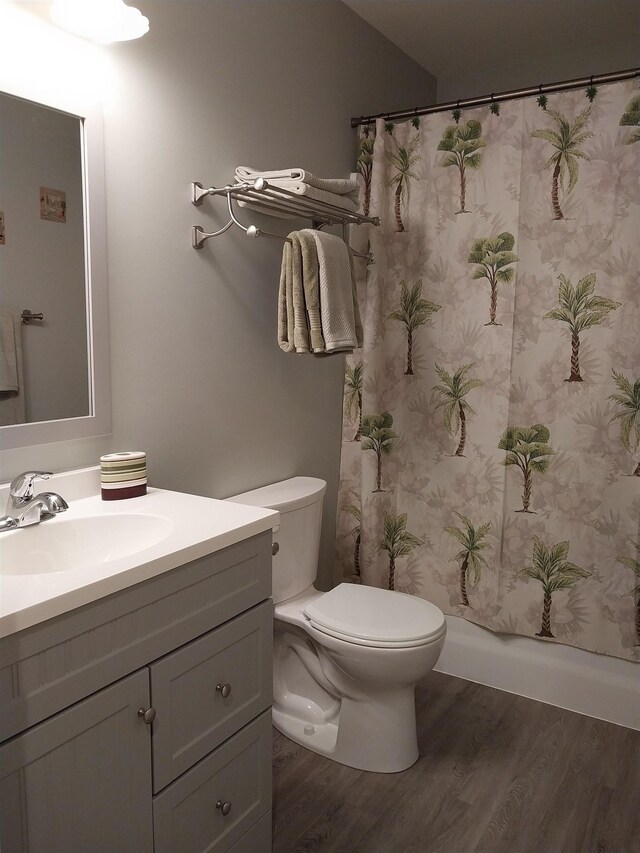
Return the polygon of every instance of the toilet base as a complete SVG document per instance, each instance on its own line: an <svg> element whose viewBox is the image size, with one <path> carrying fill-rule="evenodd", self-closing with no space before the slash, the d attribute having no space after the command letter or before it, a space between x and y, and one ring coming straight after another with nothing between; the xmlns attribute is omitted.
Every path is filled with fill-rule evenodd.
<svg viewBox="0 0 640 853"><path fill-rule="evenodd" d="M311 724L273 707L272 714L273 724L275 728L291 740L317 753L333 759L337 740L338 728L336 723Z"/></svg>
<svg viewBox="0 0 640 853"><path fill-rule="evenodd" d="M273 711L273 725L282 733L293 741L319 754L345 765L370 772L387 773L401 772L414 764L419 756L417 740L414 692L413 687L384 693L377 697L369 696L365 702L343 697L340 704L340 711L335 721L313 722L299 718L274 706Z"/></svg>

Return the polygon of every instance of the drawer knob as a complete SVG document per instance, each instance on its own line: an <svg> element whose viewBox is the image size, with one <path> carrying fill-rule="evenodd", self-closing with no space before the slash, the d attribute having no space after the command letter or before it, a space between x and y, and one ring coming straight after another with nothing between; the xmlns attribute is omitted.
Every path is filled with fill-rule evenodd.
<svg viewBox="0 0 640 853"><path fill-rule="evenodd" d="M230 683L221 684L219 682L214 689L221 694L222 698L228 698L231 693L231 687Z"/></svg>
<svg viewBox="0 0 640 853"><path fill-rule="evenodd" d="M277 541L272 543L272 555L275 556L278 554L280 547L278 542Z"/></svg>
<svg viewBox="0 0 640 853"><path fill-rule="evenodd" d="M220 810L223 816L227 816L231 809L232 805L230 801L226 801L218 800L216 804L216 808Z"/></svg>
<svg viewBox="0 0 640 853"><path fill-rule="evenodd" d="M156 717L156 709L152 707L146 709L142 707L138 709L137 715L142 718L143 722L147 725L151 725Z"/></svg>

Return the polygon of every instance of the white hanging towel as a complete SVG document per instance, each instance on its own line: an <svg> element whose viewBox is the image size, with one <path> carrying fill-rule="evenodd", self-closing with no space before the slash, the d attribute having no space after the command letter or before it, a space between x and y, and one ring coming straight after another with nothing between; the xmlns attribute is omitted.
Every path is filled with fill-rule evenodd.
<svg viewBox="0 0 640 853"><path fill-rule="evenodd" d="M299 167L293 167L289 169L260 171L248 166L238 166L235 171L235 179L240 182L251 182L259 178L263 178L274 185L279 185L298 194L308 194L304 190L304 186L339 196L345 196L351 200L355 206L358 201L358 185L356 181L349 179L332 178L326 179L317 177L311 173ZM311 197L318 198L318 196L312 195ZM341 203L344 207L344 198Z"/></svg>
<svg viewBox="0 0 640 853"><path fill-rule="evenodd" d="M349 351L362 345L362 328L356 295L352 263L349 250L344 241L337 236L305 228L305 233L312 234L316 242L319 268L319 288L321 327L327 353Z"/></svg>

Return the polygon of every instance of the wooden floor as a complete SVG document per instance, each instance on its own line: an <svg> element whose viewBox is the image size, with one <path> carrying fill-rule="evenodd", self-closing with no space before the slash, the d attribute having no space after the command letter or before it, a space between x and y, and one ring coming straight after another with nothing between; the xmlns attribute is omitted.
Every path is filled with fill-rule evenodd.
<svg viewBox="0 0 640 853"><path fill-rule="evenodd" d="M345 767L312 753L274 732L274 853L530 853L640 853L640 733L449 676L433 672L419 685L416 695L418 711L420 759L411 769L399 774L371 774Z"/></svg>

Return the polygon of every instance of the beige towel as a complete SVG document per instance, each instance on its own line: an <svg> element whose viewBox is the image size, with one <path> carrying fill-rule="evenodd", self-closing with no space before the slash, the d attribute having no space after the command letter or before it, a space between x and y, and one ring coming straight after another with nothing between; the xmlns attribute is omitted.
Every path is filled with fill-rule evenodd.
<svg viewBox="0 0 640 853"><path fill-rule="evenodd" d="M296 237L295 231L290 236L291 242L285 243L281 268L278 302L278 344L286 352L292 352L305 353L309 352L309 330L307 325L302 268L302 255L299 242Z"/></svg>
<svg viewBox="0 0 640 853"><path fill-rule="evenodd" d="M9 312L2 311L0 315L0 426L24 423L26 418L24 388L21 339L21 320Z"/></svg>
<svg viewBox="0 0 640 853"><path fill-rule="evenodd" d="M299 247L302 259L302 271L307 321L310 337L310 346L313 353L325 353L325 342L322 334L319 293L319 269L318 258L313 229L304 229L298 232L293 232L290 236Z"/></svg>
<svg viewBox="0 0 640 853"><path fill-rule="evenodd" d="M350 250L343 240L336 236L319 231L311 231L315 240L319 265L319 283L321 326L327 353L336 352L349 352L362 344L362 329L356 295L353 267Z"/></svg>

